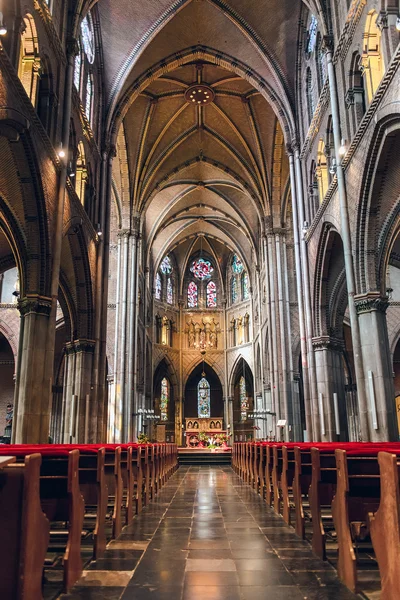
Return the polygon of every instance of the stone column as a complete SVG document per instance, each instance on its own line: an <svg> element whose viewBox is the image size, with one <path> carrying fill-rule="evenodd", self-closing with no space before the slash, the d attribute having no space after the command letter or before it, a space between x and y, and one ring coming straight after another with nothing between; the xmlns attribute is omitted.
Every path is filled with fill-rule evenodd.
<svg viewBox="0 0 400 600"><path fill-rule="evenodd" d="M285 441L290 439L290 430L293 424L291 391L288 379L288 350L287 346L288 342L288 323L286 319L285 290L284 279L283 274L286 269L286 264L284 260L284 252L283 247L286 235L286 229L275 229L276 257L277 287L277 294L279 318L281 361L280 368L282 380L281 398L282 404L282 416L286 421L284 436Z"/></svg>
<svg viewBox="0 0 400 600"><path fill-rule="evenodd" d="M368 401L367 405L370 436L371 441L397 441L398 437L394 397L393 370L387 330L386 315L388 304L388 298L381 296L380 292L370 292L362 295L357 295L354 299L359 321L362 356L364 369L365 385Z"/></svg>
<svg viewBox="0 0 400 600"><path fill-rule="evenodd" d="M235 432L234 429L233 408L233 403L234 399L232 396L228 396L227 399L227 416L228 414L227 425L228 433L231 433L231 445L234 441L234 436ZM228 428L228 425L230 425L230 428Z"/></svg>
<svg viewBox="0 0 400 600"><path fill-rule="evenodd" d="M320 415L321 431L321 440L328 442L341 440L346 441L345 425L346 413L346 401L343 372L342 355L344 346L343 341L327 336L321 336L313 339L313 344L315 356L317 380L318 406ZM336 413L335 412L334 394L337 394ZM343 435L337 434L337 429L341 431Z"/></svg>
<svg viewBox="0 0 400 600"><path fill-rule="evenodd" d="M131 441L136 438L138 432L135 426L135 419L131 416L138 411L135 405L135 378L137 354L137 338L138 316L137 295L138 297L138 251L139 222L137 219L131 232L129 243L130 281L128 313L128 324L127 365L126 390L125 389L126 399L124 407L124 442ZM143 350L145 353L145 346L146 342L144 337L143 344Z"/></svg>
<svg viewBox="0 0 400 600"><path fill-rule="evenodd" d="M300 219L298 205L296 179L296 174L293 150L289 145L287 149L289 159L291 194L292 200L294 253L295 255L296 287L299 317L299 325L303 379L305 411L306 426L308 438L311 441L313 433L312 410L312 402L311 389L309 383L309 376L308 353L306 331L305 309L303 293L302 258L300 236Z"/></svg>
<svg viewBox="0 0 400 600"><path fill-rule="evenodd" d="M85 443L85 431L88 430L88 442L92 443L96 441L89 433L95 431L97 418L97 409L94 399L92 380L93 364L93 359L95 347L95 343L93 340L81 339L66 344L65 353L65 371L63 395L63 443L70 443L72 399L75 395L77 404L75 408L76 418L75 428L76 434L73 441L77 443ZM89 397L89 403L88 412L86 408L87 396ZM89 420L86 424L86 414Z"/></svg>
<svg viewBox="0 0 400 600"><path fill-rule="evenodd" d="M86 441L91 444L95 439L90 439L89 432L94 430L94 424L97 420L97 409L94 400L92 381L92 373L95 344L93 340L82 339L74 342L76 358L74 393L78 397L77 416L77 443L85 443L85 431L87 431L89 437ZM88 408L85 404L89 402ZM88 417L88 422L85 421Z"/></svg>
<svg viewBox="0 0 400 600"><path fill-rule="evenodd" d="M119 329L120 345L120 349L116 383L116 441L125 442L126 426L125 416L127 404L126 391L126 373L127 345L126 341L128 329L128 311L127 307L128 301L128 267L130 230L121 230L118 234L122 241L121 258L121 270L119 278L121 282L120 311Z"/></svg>
<svg viewBox="0 0 400 600"><path fill-rule="evenodd" d="M20 341L18 355L20 359L18 367L15 402L15 425L13 429L13 443L19 443L40 444L47 443L50 431L50 419L52 396L53 361L54 349L54 337L55 333L52 326L53 322L51 315L52 302L50 298L37 295L29 295L19 300L19 307L21 315Z"/></svg>
<svg viewBox="0 0 400 600"><path fill-rule="evenodd" d="M271 331L271 337L272 347L269 349L272 354L272 362L271 383L273 410L277 415L278 421L281 417L280 387L279 374L279 354L278 347L277 314L275 280L276 263L274 250L275 242L272 227L267 230L267 274L266 274L268 302L268 326Z"/></svg>

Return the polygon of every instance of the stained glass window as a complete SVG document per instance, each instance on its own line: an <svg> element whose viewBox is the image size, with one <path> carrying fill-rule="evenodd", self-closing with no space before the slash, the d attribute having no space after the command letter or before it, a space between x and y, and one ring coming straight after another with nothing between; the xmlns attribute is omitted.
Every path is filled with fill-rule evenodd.
<svg viewBox="0 0 400 600"><path fill-rule="evenodd" d="M206 378L203 377L200 381L198 385L198 418L210 418L210 387L209 383Z"/></svg>
<svg viewBox="0 0 400 600"><path fill-rule="evenodd" d="M171 274L173 269L171 261L169 257L167 255L163 260L160 267L163 274Z"/></svg>
<svg viewBox="0 0 400 600"><path fill-rule="evenodd" d="M161 277L159 273L156 274L156 278L155 295L157 300L161 300L162 292L162 284Z"/></svg>
<svg viewBox="0 0 400 600"><path fill-rule="evenodd" d="M207 285L207 307L209 308L213 308L217 306L217 295L216 284L212 281L210 281Z"/></svg>
<svg viewBox="0 0 400 600"><path fill-rule="evenodd" d="M172 281L170 277L169 277L167 281L167 303L169 304L173 304L173 290Z"/></svg>
<svg viewBox="0 0 400 600"><path fill-rule="evenodd" d="M248 300L249 296L249 287L248 276L247 272L244 272L242 276L242 290L243 300Z"/></svg>
<svg viewBox="0 0 400 600"><path fill-rule="evenodd" d="M327 78L327 68L325 56L325 52L321 46L319 49L318 63L320 80L321 80L321 89L323 86Z"/></svg>
<svg viewBox="0 0 400 600"><path fill-rule="evenodd" d="M241 420L243 421L247 419L248 401L246 389L246 382L244 376L241 376L239 383L240 397L241 416Z"/></svg>
<svg viewBox="0 0 400 600"><path fill-rule="evenodd" d="M237 302L238 294L238 290L237 281L236 277L232 277L231 282L231 300L232 304Z"/></svg>
<svg viewBox="0 0 400 600"><path fill-rule="evenodd" d="M167 421L168 419L168 414L169 392L169 383L168 381L165 377L161 382L161 392L160 405L161 421Z"/></svg>
<svg viewBox="0 0 400 600"><path fill-rule="evenodd" d="M213 266L211 265L210 261L201 258L194 261L191 265L190 270L194 275L198 279L203 280L209 278L212 274L214 270Z"/></svg>
<svg viewBox="0 0 400 600"><path fill-rule="evenodd" d="M82 57L80 45L78 43L78 52L76 56L75 55L74 74L74 85L78 92L80 91L81 70L82 62Z"/></svg>
<svg viewBox="0 0 400 600"><path fill-rule="evenodd" d="M91 64L94 62L95 52L94 36L92 22L90 15L88 15L82 20L81 27L81 31L83 47L88 60Z"/></svg>
<svg viewBox="0 0 400 600"><path fill-rule="evenodd" d="M92 105L93 93L93 85L92 81L91 76L89 73L87 79L86 93L86 97L85 114L90 124L91 122Z"/></svg>
<svg viewBox="0 0 400 600"><path fill-rule="evenodd" d="M317 18L313 15L312 14L308 33L307 51L310 55L314 50L316 42L318 27L318 23Z"/></svg>
<svg viewBox="0 0 400 600"><path fill-rule="evenodd" d="M239 274L243 271L243 264L240 258L235 254L233 257L232 262L232 268L234 273Z"/></svg>
<svg viewBox="0 0 400 600"><path fill-rule="evenodd" d="M196 308L198 304L198 290L197 286L195 282L190 282L188 286L188 307L191 308Z"/></svg>

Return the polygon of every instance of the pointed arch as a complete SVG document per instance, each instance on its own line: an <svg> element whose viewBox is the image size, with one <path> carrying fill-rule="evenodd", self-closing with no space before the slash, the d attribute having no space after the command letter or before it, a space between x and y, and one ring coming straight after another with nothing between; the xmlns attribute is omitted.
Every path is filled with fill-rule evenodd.
<svg viewBox="0 0 400 600"><path fill-rule="evenodd" d="M20 38L20 50L18 68L18 76L26 92L34 107L37 105L37 101L40 67L40 61L38 37L36 25L33 16L28 13L23 19L23 29Z"/></svg>

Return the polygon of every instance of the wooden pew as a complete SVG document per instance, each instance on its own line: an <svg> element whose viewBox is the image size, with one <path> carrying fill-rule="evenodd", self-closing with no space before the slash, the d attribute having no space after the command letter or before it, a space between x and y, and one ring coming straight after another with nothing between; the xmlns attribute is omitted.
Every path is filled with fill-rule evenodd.
<svg viewBox="0 0 400 600"><path fill-rule="evenodd" d="M40 473L40 498L42 509L50 522L68 522L68 534L66 546L63 558L64 569L63 588L67 593L82 574L81 543L81 538L84 515L84 500L80 492L79 483L79 449L68 450L64 448L50 445L44 446L36 445L7 445L6 449L0 447L0 455L7 453L16 456L19 462L23 462L28 455L40 452L42 459Z"/></svg>
<svg viewBox="0 0 400 600"><path fill-rule="evenodd" d="M337 449L335 452L337 473L337 483L336 492L332 502L332 511L338 543L338 561L337 570L340 578L350 590L356 593L358 589L356 555L354 549L354 542L360 539L365 539L369 533L369 513L374 513L378 510L381 490L380 482L379 465L377 458L377 448L358 451Z"/></svg>
<svg viewBox="0 0 400 600"><path fill-rule="evenodd" d="M42 600L42 576L44 563L49 541L49 522L42 510L40 502L40 479L41 457L38 453L25 457L23 463L17 464L12 464L0 468L0 529L2 537L2 542L0 546L0 587L2 600Z"/></svg>
<svg viewBox="0 0 400 600"><path fill-rule="evenodd" d="M381 600L395 600L399 597L400 583L400 498L399 479L400 457L395 454L381 451L378 455L381 487L379 508L373 513L369 513L370 532L375 554L379 567L381 582Z"/></svg>

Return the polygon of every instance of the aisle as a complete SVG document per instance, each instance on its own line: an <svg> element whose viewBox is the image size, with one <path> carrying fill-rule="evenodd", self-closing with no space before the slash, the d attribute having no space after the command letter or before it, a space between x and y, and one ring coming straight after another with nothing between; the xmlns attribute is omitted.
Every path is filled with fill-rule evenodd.
<svg viewBox="0 0 400 600"><path fill-rule="evenodd" d="M301 541L262 501L250 488L241 482L230 467L191 467L179 469L157 497L108 549L105 558L91 564L79 585L71 594L60 596L64 600L189 600L351 600L356 597L338 582L333 568L314 557L306 543Z"/></svg>

